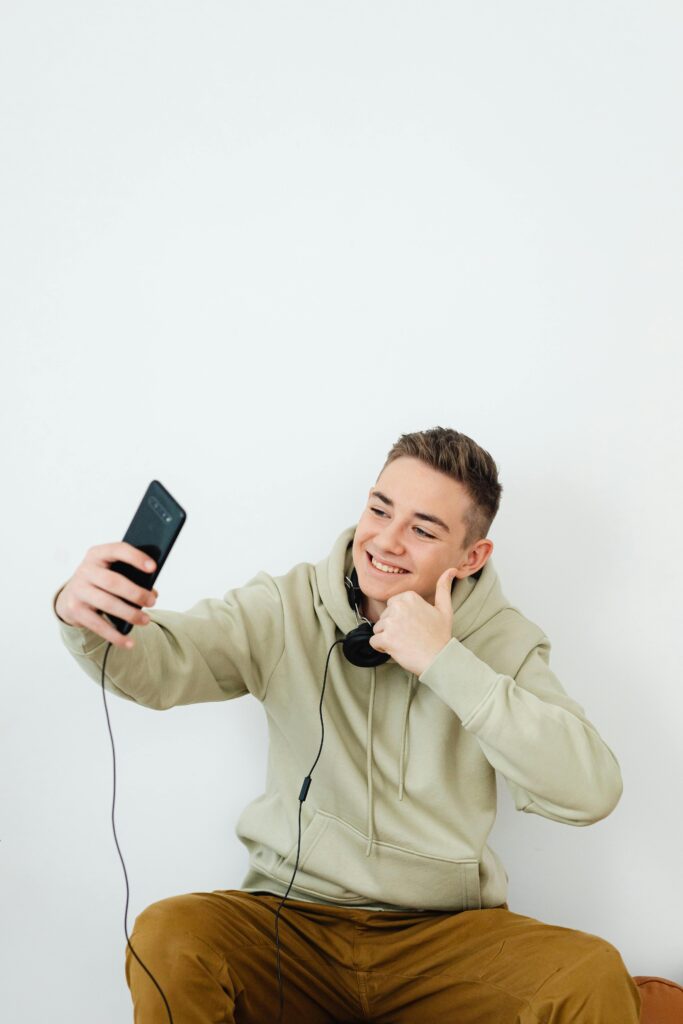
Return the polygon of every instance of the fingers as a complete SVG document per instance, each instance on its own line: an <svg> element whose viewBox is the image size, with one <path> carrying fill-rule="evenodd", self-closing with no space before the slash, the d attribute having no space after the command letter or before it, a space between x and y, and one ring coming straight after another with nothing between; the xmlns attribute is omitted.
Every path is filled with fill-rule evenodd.
<svg viewBox="0 0 683 1024"><path fill-rule="evenodd" d="M121 635L115 627L107 623L107 621L91 609L83 607L80 617L82 625L90 629L104 639L111 642L113 646L121 648L133 648L134 642L129 636Z"/></svg>
<svg viewBox="0 0 683 1024"><path fill-rule="evenodd" d="M122 598L136 605L151 607L156 601L158 593L154 587L150 590L140 586L118 572L93 564L84 567L86 577L89 582L104 591Z"/></svg>
<svg viewBox="0 0 683 1024"><path fill-rule="evenodd" d="M86 561L91 560L103 565L108 565L116 561L124 562L133 566L143 572L153 571L156 567L156 563L144 552L126 542L122 541L92 546L86 556Z"/></svg>
<svg viewBox="0 0 683 1024"><path fill-rule="evenodd" d="M58 596L55 609L60 618L70 625L86 627L119 647L131 647L135 644L128 636L122 634L102 617L102 611L135 625L144 626L152 620L141 609L155 604L158 594L155 588L149 589L142 587L110 568L111 564L117 561L129 564L143 572L153 571L148 562L155 568L155 564L144 552L125 542L116 542L94 546L87 551L84 560Z"/></svg>
<svg viewBox="0 0 683 1024"><path fill-rule="evenodd" d="M82 588L82 600L86 606L96 611L102 611L122 619L132 624L145 625L151 621L149 617L141 608L105 591L88 584Z"/></svg>

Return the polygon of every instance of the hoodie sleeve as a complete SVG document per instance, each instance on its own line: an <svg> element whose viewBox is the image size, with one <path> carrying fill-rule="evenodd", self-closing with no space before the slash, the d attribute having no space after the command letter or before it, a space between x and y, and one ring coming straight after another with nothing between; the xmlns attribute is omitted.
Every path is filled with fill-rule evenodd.
<svg viewBox="0 0 683 1024"><path fill-rule="evenodd" d="M419 677L458 715L464 728L475 734L486 759L505 779L513 795L517 809L571 825L588 825L605 817L614 809L622 793L621 772L616 758L578 704L568 697L549 665L550 642L546 636L531 650L514 677L498 673L453 637Z"/></svg>
<svg viewBox="0 0 683 1024"><path fill-rule="evenodd" d="M270 677L284 650L284 621L281 597L273 578L264 572L260 572L244 586L228 591L223 599L209 598L201 600L184 613L144 608L151 620L146 626L133 626L135 645L131 650L112 647L107 657L105 685L110 692L149 708L163 710L180 705L231 699L249 693L263 700ZM101 686L102 664L109 643L90 629L67 625L56 613L58 590L53 599L53 609L64 645L80 666L97 684Z"/></svg>

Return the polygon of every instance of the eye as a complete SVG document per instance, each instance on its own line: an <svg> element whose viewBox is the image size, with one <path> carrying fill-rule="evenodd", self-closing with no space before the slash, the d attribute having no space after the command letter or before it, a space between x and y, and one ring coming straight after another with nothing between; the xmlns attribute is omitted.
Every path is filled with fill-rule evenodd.
<svg viewBox="0 0 683 1024"><path fill-rule="evenodd" d="M431 539L435 539L434 536L428 533L419 527L414 527L417 533L426 538ZM379 516L384 516L387 514L382 510L375 507L371 507L371 511L375 513Z"/></svg>

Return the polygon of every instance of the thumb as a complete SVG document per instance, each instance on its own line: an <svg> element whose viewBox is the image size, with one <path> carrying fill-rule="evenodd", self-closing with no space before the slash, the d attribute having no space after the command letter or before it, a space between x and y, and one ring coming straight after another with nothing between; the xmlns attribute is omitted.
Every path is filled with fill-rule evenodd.
<svg viewBox="0 0 683 1024"><path fill-rule="evenodd" d="M436 586L435 595L435 606L439 612L448 617L452 616L451 588L452 582L457 570L451 566L440 576Z"/></svg>

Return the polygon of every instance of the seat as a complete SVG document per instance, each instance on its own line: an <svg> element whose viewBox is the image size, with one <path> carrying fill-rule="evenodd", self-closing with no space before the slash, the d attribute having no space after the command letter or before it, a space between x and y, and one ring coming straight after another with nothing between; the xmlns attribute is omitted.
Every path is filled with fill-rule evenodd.
<svg viewBox="0 0 683 1024"><path fill-rule="evenodd" d="M661 977L653 976L632 976L641 997L641 1011L640 1020L641 1024L683 1024L683 987L675 982Z"/></svg>

